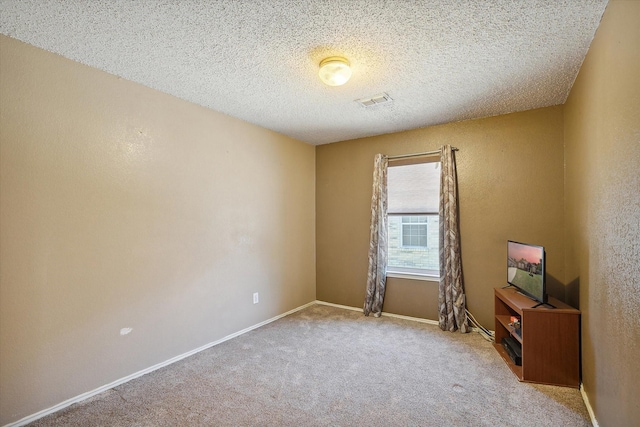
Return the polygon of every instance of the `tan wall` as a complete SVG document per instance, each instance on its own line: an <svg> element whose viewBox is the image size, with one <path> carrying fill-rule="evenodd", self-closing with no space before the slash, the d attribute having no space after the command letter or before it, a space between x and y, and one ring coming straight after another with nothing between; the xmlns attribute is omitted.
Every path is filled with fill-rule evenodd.
<svg viewBox="0 0 640 427"><path fill-rule="evenodd" d="M640 395L640 373L637 357L640 350L640 221L640 1L611 1L607 8L565 107L566 179L566 275L572 291L572 299L579 300L582 313L582 362L583 384L600 426L637 426L640 419L640 407L637 403Z"/></svg>
<svg viewBox="0 0 640 427"><path fill-rule="evenodd" d="M544 245L547 251L548 281L551 294L564 300L563 185L563 107L553 107L520 113L443 125L410 131L319 146L316 152L316 175L317 295L319 300L359 307L363 305L366 284L373 158L379 152L391 155L433 150L444 144L450 144L461 149L456 153L458 174L463 265L468 307L481 323L493 330L493 288L506 284L506 241L510 239ZM383 311L437 320L437 283L398 279L389 279Z"/></svg>
<svg viewBox="0 0 640 427"><path fill-rule="evenodd" d="M0 264L0 426L229 335L315 299L315 151L314 147L0 36ZM260 292L260 304L252 305L252 292ZM128 327L134 330L122 337L119 330Z"/></svg>

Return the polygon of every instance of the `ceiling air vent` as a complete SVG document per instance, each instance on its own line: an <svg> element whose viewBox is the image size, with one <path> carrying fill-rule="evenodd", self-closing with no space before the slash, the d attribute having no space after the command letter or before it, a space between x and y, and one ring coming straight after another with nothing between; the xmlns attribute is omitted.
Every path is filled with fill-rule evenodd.
<svg viewBox="0 0 640 427"><path fill-rule="evenodd" d="M365 107L371 107L376 105L385 104L391 103L393 100L389 95L385 93L381 93L372 97L366 98L357 99L356 101Z"/></svg>

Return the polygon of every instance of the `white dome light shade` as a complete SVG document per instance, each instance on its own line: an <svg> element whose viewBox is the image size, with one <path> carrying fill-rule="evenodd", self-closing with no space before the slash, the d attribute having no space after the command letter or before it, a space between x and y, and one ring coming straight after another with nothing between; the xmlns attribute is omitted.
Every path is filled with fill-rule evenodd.
<svg viewBox="0 0 640 427"><path fill-rule="evenodd" d="M350 65L347 59L340 57L330 57L321 61L320 65L319 76L324 83L330 86L339 86L345 84L350 78L352 73L350 67Z"/></svg>

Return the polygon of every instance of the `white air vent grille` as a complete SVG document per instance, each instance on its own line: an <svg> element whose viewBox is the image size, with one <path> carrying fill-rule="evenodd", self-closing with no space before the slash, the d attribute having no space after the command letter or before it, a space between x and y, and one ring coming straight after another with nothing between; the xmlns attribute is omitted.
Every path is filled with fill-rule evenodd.
<svg viewBox="0 0 640 427"><path fill-rule="evenodd" d="M371 107L376 105L392 103L393 99L386 93L382 93L368 98L362 98L355 101L366 107Z"/></svg>

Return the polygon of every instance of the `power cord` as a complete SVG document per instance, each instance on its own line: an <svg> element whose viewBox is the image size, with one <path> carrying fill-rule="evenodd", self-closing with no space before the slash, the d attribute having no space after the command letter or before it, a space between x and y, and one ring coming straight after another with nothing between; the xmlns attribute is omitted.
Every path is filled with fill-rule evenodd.
<svg viewBox="0 0 640 427"><path fill-rule="evenodd" d="M469 311L465 309L469 321L472 325L482 337L486 340L490 342L495 342L495 336L494 332L489 330L481 325Z"/></svg>

